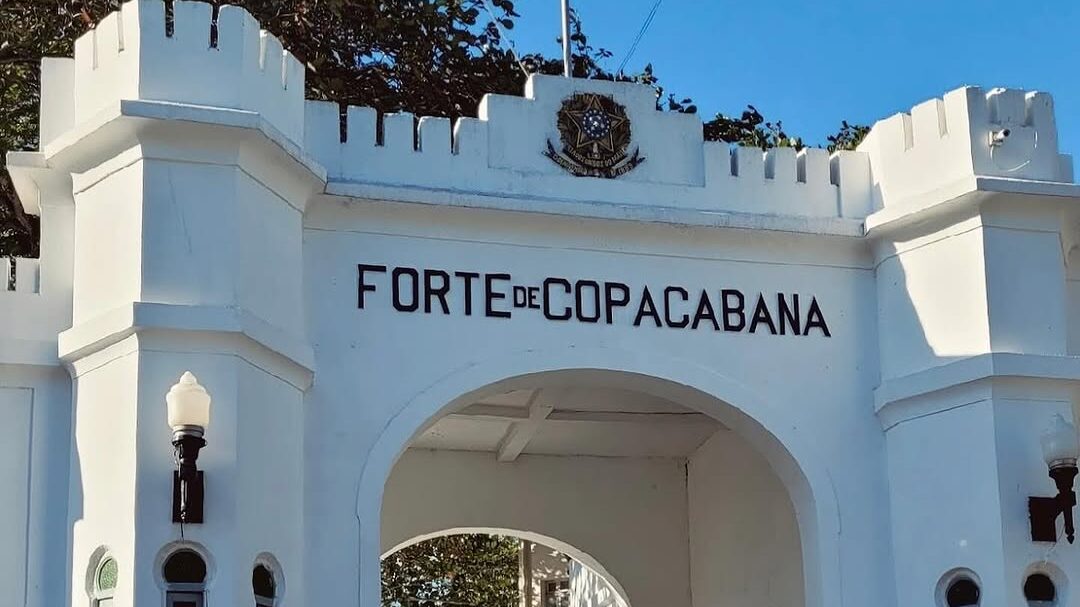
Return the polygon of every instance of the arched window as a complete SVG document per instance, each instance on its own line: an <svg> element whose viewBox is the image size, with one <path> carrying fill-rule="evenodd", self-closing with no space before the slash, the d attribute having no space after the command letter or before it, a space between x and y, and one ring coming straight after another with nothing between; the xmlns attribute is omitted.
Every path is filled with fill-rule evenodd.
<svg viewBox="0 0 1080 607"><path fill-rule="evenodd" d="M260 564L254 567L252 575L252 585L254 597L254 603L256 607L274 607L276 596L276 585L273 573L264 565Z"/></svg>
<svg viewBox="0 0 1080 607"><path fill-rule="evenodd" d="M106 556L99 563L94 573L92 597L92 607L111 607L114 603L114 598L118 575L118 566L116 561L112 557Z"/></svg>
<svg viewBox="0 0 1080 607"><path fill-rule="evenodd" d="M165 561L162 572L166 587L166 607L205 607L205 585L207 570L205 562L199 554L189 549L182 549L170 555Z"/></svg>

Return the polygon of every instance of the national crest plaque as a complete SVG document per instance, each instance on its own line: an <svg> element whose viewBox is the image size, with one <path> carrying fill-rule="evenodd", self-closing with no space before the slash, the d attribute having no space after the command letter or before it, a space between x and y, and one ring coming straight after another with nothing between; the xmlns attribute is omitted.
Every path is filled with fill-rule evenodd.
<svg viewBox="0 0 1080 607"><path fill-rule="evenodd" d="M637 147L629 153L632 136L631 123L624 107L609 96L590 93L577 93L564 100L557 116L557 127L560 135L561 149L557 149L549 138L545 155L573 175L607 178L616 178L629 172L645 161Z"/></svg>

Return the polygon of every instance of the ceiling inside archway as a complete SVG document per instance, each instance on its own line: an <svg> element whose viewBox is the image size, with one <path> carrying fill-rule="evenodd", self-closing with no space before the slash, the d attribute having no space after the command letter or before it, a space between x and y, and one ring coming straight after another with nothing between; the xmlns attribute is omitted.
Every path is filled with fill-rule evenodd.
<svg viewBox="0 0 1080 607"><path fill-rule="evenodd" d="M560 388L514 391L490 397L443 417L413 442L411 448L491 452L502 461L513 461L522 454L547 455L579 455L617 457L688 457L722 426L710 417L670 401L636 391L607 388Z"/></svg>

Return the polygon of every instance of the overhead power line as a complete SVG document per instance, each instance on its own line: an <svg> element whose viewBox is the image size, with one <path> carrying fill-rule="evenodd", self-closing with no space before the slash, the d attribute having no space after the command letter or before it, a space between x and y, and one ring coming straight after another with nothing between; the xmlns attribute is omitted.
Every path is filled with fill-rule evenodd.
<svg viewBox="0 0 1080 607"><path fill-rule="evenodd" d="M642 39L654 20L663 1L664 0L656 0L651 10L647 16L625 57L618 68L617 73L622 73L635 52Z"/></svg>
<svg viewBox="0 0 1080 607"><path fill-rule="evenodd" d="M530 77L530 73L520 58L513 40L508 31L503 26L500 20L489 5L487 0L482 0L481 4L489 15L502 37L508 42L511 55L527 79Z"/></svg>

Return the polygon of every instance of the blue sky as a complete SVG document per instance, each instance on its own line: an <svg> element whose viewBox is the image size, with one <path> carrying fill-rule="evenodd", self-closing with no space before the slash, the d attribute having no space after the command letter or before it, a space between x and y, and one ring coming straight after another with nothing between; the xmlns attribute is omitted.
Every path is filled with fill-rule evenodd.
<svg viewBox="0 0 1080 607"><path fill-rule="evenodd" d="M808 143L821 143L844 119L868 124L962 85L1003 86L1046 91L1054 95L1062 151L1080 158L1080 3L1076 0L912 0L886 2L878 0L695 0L663 0L655 20L626 69L635 72L650 61L665 88L679 96L692 96L703 114L739 112L751 102L770 120L781 119L789 133L803 136ZM655 0L571 0L582 17L591 43L614 52L606 67L617 69ZM558 56L559 0L517 0L517 10L523 15L511 35L518 49Z"/></svg>

